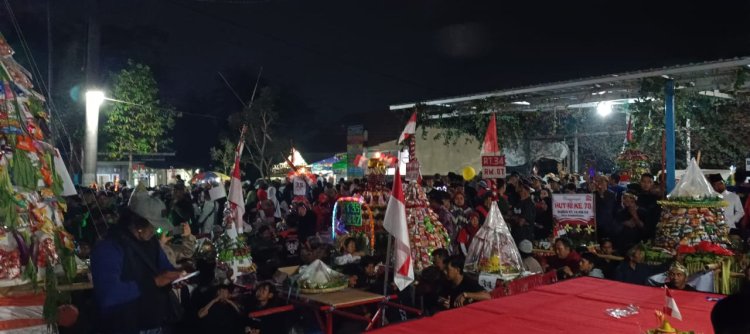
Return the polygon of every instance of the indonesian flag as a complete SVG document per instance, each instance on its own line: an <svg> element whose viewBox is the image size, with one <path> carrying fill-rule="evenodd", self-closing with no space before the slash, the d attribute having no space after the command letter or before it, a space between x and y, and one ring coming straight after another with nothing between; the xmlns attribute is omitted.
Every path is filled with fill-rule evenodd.
<svg viewBox="0 0 750 334"><path fill-rule="evenodd" d="M408 138L416 133L416 119L417 115L415 111L410 118L407 123L406 126L400 136L398 142L399 145L403 143Z"/></svg>
<svg viewBox="0 0 750 334"><path fill-rule="evenodd" d="M678 307L675 300L672 296L670 290L667 288L665 288L666 293L665 300L665 305L663 311L666 314L670 315L674 318L679 319L677 320L682 320L682 317Z"/></svg>
<svg viewBox="0 0 750 334"><path fill-rule="evenodd" d="M233 171L231 177L229 193L228 199L232 213L233 227L230 229L236 230L238 234L243 233L244 223L243 218L245 211L243 192L241 182L240 159L242 151L244 147L244 134L247 128L243 127L241 138L235 153L235 161Z"/></svg>
<svg viewBox="0 0 750 334"><path fill-rule="evenodd" d="M392 195L389 200L384 219L384 227L387 232L394 236L395 240L395 250L394 282L401 291L414 281L414 274L407 225L405 206L405 198L403 193L400 172L395 173Z"/></svg>
<svg viewBox="0 0 750 334"><path fill-rule="evenodd" d="M496 120L494 112L490 118L490 120L486 132L481 152L482 155L500 154L498 143L497 132Z"/></svg>
<svg viewBox="0 0 750 334"><path fill-rule="evenodd" d="M626 141L628 142L632 142L633 140L632 120L632 116L629 116L628 119L626 137Z"/></svg>

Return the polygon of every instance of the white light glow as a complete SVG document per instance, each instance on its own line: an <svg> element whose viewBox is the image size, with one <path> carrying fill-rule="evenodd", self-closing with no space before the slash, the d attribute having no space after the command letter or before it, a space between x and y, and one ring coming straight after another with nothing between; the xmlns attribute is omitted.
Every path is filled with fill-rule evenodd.
<svg viewBox="0 0 750 334"><path fill-rule="evenodd" d="M86 124L89 129L93 129L98 128L99 109L104 100L104 93L100 91L87 91L85 95L86 101Z"/></svg>
<svg viewBox="0 0 750 334"><path fill-rule="evenodd" d="M87 91L85 95L87 107L91 104L91 106L95 106L96 108L100 107L103 102L105 98L104 93L101 91Z"/></svg>
<svg viewBox="0 0 750 334"><path fill-rule="evenodd" d="M600 116L605 117L612 113L612 102L608 101L602 101L604 102L600 102L597 106L597 112Z"/></svg>
<svg viewBox="0 0 750 334"><path fill-rule="evenodd" d="M514 101L516 102L511 102L511 104L519 105L523 105L527 106L531 104L530 103L526 101Z"/></svg>

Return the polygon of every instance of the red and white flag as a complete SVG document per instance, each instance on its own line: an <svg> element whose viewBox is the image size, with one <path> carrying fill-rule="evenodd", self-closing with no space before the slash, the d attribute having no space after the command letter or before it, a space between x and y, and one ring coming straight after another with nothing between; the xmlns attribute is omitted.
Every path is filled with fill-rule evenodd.
<svg viewBox="0 0 750 334"><path fill-rule="evenodd" d="M665 288L666 293L665 300L665 305L663 311L664 313L673 317L679 320L682 320L682 317L678 307L674 298L673 298L669 289Z"/></svg>
<svg viewBox="0 0 750 334"><path fill-rule="evenodd" d="M395 174L392 194L389 200L384 219L384 227L387 232L394 236L395 242L395 247L394 282L401 291L414 281L414 273L407 226L405 201L400 174L397 170Z"/></svg>
<svg viewBox="0 0 750 334"><path fill-rule="evenodd" d="M367 156L367 149L365 146L361 155L357 155L354 160L354 165L358 167L358 168L365 169L367 166L368 159Z"/></svg>
<svg viewBox="0 0 750 334"><path fill-rule="evenodd" d="M238 234L243 233L244 225L243 217L245 212L245 208L244 199L241 181L240 160L241 154L244 147L244 136L246 131L246 127L243 127L239 143L236 149L234 166L231 177L228 200L230 204L230 208L232 211L232 222Z"/></svg>
<svg viewBox="0 0 750 334"><path fill-rule="evenodd" d="M417 115L416 111L415 111L410 118L407 123L404 129L399 138L398 142L399 146L401 144L407 139L416 133L416 119Z"/></svg>
<svg viewBox="0 0 750 334"><path fill-rule="evenodd" d="M625 141L629 143L633 141L633 137L632 120L632 116L629 116L628 119L626 135Z"/></svg>
<svg viewBox="0 0 750 334"><path fill-rule="evenodd" d="M489 123L486 132L481 152L482 155L499 154L500 152L498 144L497 130L495 114L491 114Z"/></svg>

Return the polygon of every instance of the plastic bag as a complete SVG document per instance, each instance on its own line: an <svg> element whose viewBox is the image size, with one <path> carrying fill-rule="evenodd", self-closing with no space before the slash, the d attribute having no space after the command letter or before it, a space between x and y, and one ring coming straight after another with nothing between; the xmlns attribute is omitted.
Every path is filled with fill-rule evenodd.
<svg viewBox="0 0 750 334"><path fill-rule="evenodd" d="M465 264L465 271L495 273L505 275L520 274L524 269L523 262L515 242L507 225L496 203L493 202L486 222L477 232L469 247Z"/></svg>
<svg viewBox="0 0 750 334"><path fill-rule="evenodd" d="M639 308L635 305L631 304L624 308L610 308L605 310L605 313L610 316L618 319L627 317L635 315L639 313Z"/></svg>
<svg viewBox="0 0 750 334"><path fill-rule="evenodd" d="M320 260L316 260L309 265L301 268L295 278L299 284L300 287L306 289L322 289L335 288L347 284L348 278L344 275L333 270Z"/></svg>
<svg viewBox="0 0 750 334"><path fill-rule="evenodd" d="M682 199L695 200L712 199L719 198L719 194L715 192L713 188L703 174L694 158L691 160L685 173L667 197L671 200Z"/></svg>

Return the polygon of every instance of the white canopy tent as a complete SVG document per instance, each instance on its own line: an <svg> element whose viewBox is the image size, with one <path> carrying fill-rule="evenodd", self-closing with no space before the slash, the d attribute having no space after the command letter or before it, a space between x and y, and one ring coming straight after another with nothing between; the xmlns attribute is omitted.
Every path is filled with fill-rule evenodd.
<svg viewBox="0 0 750 334"><path fill-rule="evenodd" d="M287 156L287 160L292 163L296 167L304 167L308 166L306 161L297 150L293 148L291 153ZM283 161L279 163L272 166L271 171L274 176L284 175L291 169L287 161Z"/></svg>

